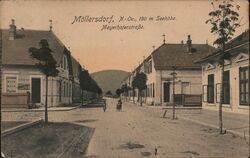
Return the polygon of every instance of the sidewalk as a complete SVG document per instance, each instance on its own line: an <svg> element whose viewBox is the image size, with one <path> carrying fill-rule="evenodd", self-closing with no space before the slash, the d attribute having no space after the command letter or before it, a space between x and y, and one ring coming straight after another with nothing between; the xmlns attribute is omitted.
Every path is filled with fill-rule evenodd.
<svg viewBox="0 0 250 158"><path fill-rule="evenodd" d="M247 136L245 137L249 137L249 115L235 113L225 112L224 112L222 113L223 117L223 128L224 128L229 132L239 135L242 137ZM177 117L183 119L191 121L198 123L215 128L218 128L219 122L219 115L218 111L212 110L202 109L201 113L189 114L179 112L179 114L177 111Z"/></svg>
<svg viewBox="0 0 250 158"><path fill-rule="evenodd" d="M38 107L40 108L33 109L13 108L9 108L1 109L2 112L38 112L45 111L45 107ZM68 111L73 110L82 106L81 103L76 103L78 104L74 104L74 106L68 107L48 107L48 111ZM85 102L87 103L83 103L83 107L84 106L90 103L91 102Z"/></svg>
<svg viewBox="0 0 250 158"><path fill-rule="evenodd" d="M213 128L217 128L218 130L219 124L219 112L214 110L203 109L197 108L198 109L192 108L189 110L188 108L176 107L176 116L180 119L186 120L195 123ZM250 119L249 115L228 112L224 112L222 113L223 117L223 128L228 132L232 132L230 133L236 134L242 137L247 137L249 138L250 133L249 129L250 123ZM172 105L171 107L161 106L151 106L144 104L143 103L143 107L154 109L158 111L162 111L160 112L160 116L161 118L163 113L166 108L168 111L166 115L166 117L172 117Z"/></svg>

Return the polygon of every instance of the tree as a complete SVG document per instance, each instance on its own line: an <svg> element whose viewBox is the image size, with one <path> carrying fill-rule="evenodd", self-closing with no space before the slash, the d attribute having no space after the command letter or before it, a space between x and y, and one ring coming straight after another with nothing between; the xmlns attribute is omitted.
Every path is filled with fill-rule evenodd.
<svg viewBox="0 0 250 158"><path fill-rule="evenodd" d="M121 93L123 93L125 97L127 97L128 91L129 90L127 84L126 83L122 85L121 89Z"/></svg>
<svg viewBox="0 0 250 158"><path fill-rule="evenodd" d="M84 90L95 93L96 94L100 95L102 94L102 90L96 82L90 75L87 70L82 70L79 75L80 85L80 86L82 90L82 94L83 94L83 90ZM82 95L82 99L83 101L83 97Z"/></svg>
<svg viewBox="0 0 250 158"><path fill-rule="evenodd" d="M120 98L121 90L119 87L116 91L116 93Z"/></svg>
<svg viewBox="0 0 250 158"><path fill-rule="evenodd" d="M39 41L40 48L38 49L34 47L29 48L29 50L30 56L38 61L38 63L36 63L37 68L45 75L46 83L46 88L45 105L45 123L48 123L48 77L53 77L57 76L59 72L56 67L56 62L54 58L51 53L53 51L49 48L49 44L47 40L45 39L43 39Z"/></svg>
<svg viewBox="0 0 250 158"><path fill-rule="evenodd" d="M229 56L230 55L225 53L225 47L227 42L232 39L232 35L233 36L236 29L236 28L240 27L240 23L238 11L240 7L238 5L234 6L233 4L233 0L224 0L223 2L216 0L211 3L213 7L213 12L212 10L209 14L210 18L206 21L206 23L210 23L212 25L211 29L211 33L217 35L217 39L215 40L213 44L218 46L221 52L221 56L220 57L219 62L221 66L221 84L220 93L219 114L219 124L220 134L223 134L223 130L222 111L222 106L224 99L224 75L223 77L224 71L224 60L229 57Z"/></svg>
<svg viewBox="0 0 250 158"><path fill-rule="evenodd" d="M83 98L83 92L84 90L88 90L89 82L90 84L90 79L91 79L89 74L87 70L82 70L82 68L80 68L80 65L79 67L81 70L79 74L80 87L82 92L82 106L83 104L83 100L84 96Z"/></svg>
<svg viewBox="0 0 250 158"><path fill-rule="evenodd" d="M134 98L135 98L135 94L136 82L135 77L133 77L132 83L133 97L133 103L135 103Z"/></svg>
<svg viewBox="0 0 250 158"><path fill-rule="evenodd" d="M112 96L112 92L109 90L108 90L105 95L110 96Z"/></svg>
<svg viewBox="0 0 250 158"><path fill-rule="evenodd" d="M142 73L144 72L137 72L135 77L133 78L132 87L133 85L133 81L134 83L134 87L138 89L138 99L140 99L140 104L142 107L142 91L148 87L146 86L147 78L146 74Z"/></svg>

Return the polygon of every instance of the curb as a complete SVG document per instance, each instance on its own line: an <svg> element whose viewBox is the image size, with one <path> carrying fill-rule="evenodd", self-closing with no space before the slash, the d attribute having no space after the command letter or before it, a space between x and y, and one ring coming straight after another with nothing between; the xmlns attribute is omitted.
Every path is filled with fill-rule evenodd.
<svg viewBox="0 0 250 158"><path fill-rule="evenodd" d="M5 137L12 134L27 128L34 126L43 122L43 119L40 119L30 122L19 125L15 127L11 128L8 129L3 131L2 133L1 131L1 136L4 137Z"/></svg>
<svg viewBox="0 0 250 158"><path fill-rule="evenodd" d="M198 124L209 127L213 128L218 129L218 126L215 126L215 125L203 122L191 119L179 116L177 117L180 118L180 119L192 122ZM243 138L249 138L249 135L241 132L239 132L232 130L224 128L222 129L227 131L226 132L234 134L239 136Z"/></svg>
<svg viewBox="0 0 250 158"><path fill-rule="evenodd" d="M44 107L43 109L16 109L10 110L12 109L6 109L0 111L4 112L40 112L45 111ZM74 107L68 108L61 108L59 106L57 110L56 108L52 109L48 108L48 111L70 111L78 108L82 106L83 105L79 105Z"/></svg>

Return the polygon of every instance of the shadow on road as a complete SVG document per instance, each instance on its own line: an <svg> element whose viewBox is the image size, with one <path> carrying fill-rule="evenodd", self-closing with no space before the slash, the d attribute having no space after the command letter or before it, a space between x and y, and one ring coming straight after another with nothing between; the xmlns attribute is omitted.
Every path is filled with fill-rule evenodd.
<svg viewBox="0 0 250 158"><path fill-rule="evenodd" d="M99 121L96 119L89 119L85 120L78 120L74 122L82 123L93 122Z"/></svg>

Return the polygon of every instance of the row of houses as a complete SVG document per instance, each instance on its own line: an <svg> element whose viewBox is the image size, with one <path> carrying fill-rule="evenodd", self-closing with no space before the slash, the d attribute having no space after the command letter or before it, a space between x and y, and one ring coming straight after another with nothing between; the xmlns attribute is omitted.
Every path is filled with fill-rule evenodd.
<svg viewBox="0 0 250 158"><path fill-rule="evenodd" d="M27 104L43 106L45 102L45 75L39 71L35 65L37 61L31 58L28 51L30 47L35 47L39 48L39 44L40 40L45 39L48 41L50 49L52 50L52 54L57 63L57 68L59 72L58 76L54 77L49 77L48 84L48 106L57 106L61 104L69 104L81 101L82 92L80 87L79 74L83 69L78 61L72 56L70 51L53 32L51 26L49 30L32 30L16 29L15 21L13 19L8 29L2 29L2 75L1 79L2 86L1 107L14 107L16 108L27 107ZM95 93L85 91L84 93L85 99L92 97Z"/></svg>
<svg viewBox="0 0 250 158"><path fill-rule="evenodd" d="M174 103L181 106L202 106L209 109L218 109L220 81L220 67L218 63L221 55L221 51L207 44L195 44L193 43L190 35L188 35L186 42L181 41L180 43L165 43L165 39L161 46L151 52L149 56L144 59L142 63L138 66L122 81L121 86L125 84L132 88L132 81L137 72L144 72L147 76L147 87L143 92L143 102L150 105L171 105ZM226 48L226 53L231 54L230 59L225 60L224 82L228 84L224 89L224 101L223 106L225 110L233 112L248 113L249 107L249 30L247 30L227 44ZM133 91L130 87L128 94L125 94L128 99L138 99L138 90Z"/></svg>

